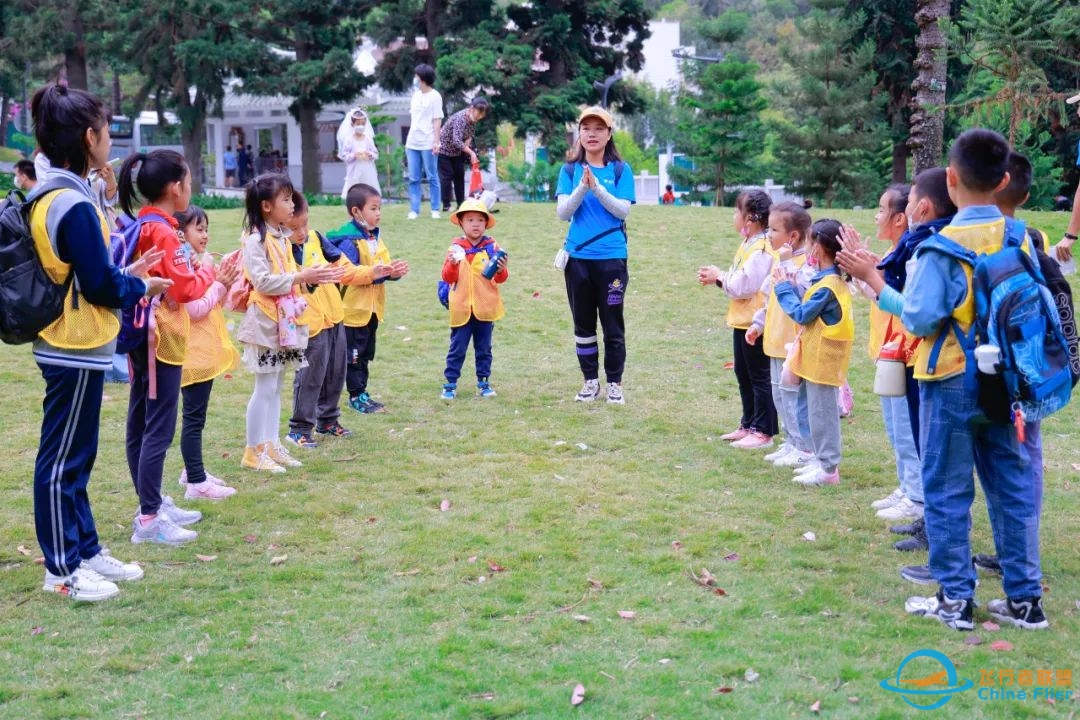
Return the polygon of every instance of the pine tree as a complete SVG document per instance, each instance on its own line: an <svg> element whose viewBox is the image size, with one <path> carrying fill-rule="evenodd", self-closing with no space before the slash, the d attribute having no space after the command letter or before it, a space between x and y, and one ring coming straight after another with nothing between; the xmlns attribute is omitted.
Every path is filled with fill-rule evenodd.
<svg viewBox="0 0 1080 720"><path fill-rule="evenodd" d="M943 157L944 111L947 83L947 40L942 24L949 18L950 0L916 0L915 20L918 27L916 43L917 52L914 63L918 75L911 87L914 92L913 111L910 117L910 134L908 145L911 149L915 160L915 174L927 169L939 166Z"/></svg>

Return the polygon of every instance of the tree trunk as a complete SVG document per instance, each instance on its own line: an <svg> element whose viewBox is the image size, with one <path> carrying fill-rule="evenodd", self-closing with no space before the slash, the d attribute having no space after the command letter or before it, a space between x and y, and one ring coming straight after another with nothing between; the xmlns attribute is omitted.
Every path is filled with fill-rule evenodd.
<svg viewBox="0 0 1080 720"><path fill-rule="evenodd" d="M122 96L119 72L114 69L112 79L112 114L119 115L123 114L121 109L122 101Z"/></svg>
<svg viewBox="0 0 1080 720"><path fill-rule="evenodd" d="M906 182L907 178L907 160L910 154L907 144L896 140L893 144L891 182L894 184L902 184Z"/></svg>
<svg viewBox="0 0 1080 720"><path fill-rule="evenodd" d="M915 19L920 31L916 40L917 53L914 63L918 75L912 86L915 95L910 123L910 136L908 142L915 160L915 173L941 165L943 154L944 106L946 98L947 40L940 23L949 18L950 0L917 0Z"/></svg>
<svg viewBox="0 0 1080 720"><path fill-rule="evenodd" d="M310 100L297 101L297 117L301 133L302 181L304 191L310 193L321 193L321 161L319 155L319 146L318 127L316 121L320 107L318 102Z"/></svg>
<svg viewBox="0 0 1080 720"><path fill-rule="evenodd" d="M73 9L69 17L70 21L68 30L73 34L72 44L64 50L64 62L67 80L69 87L85 90L88 90L88 78L85 36L82 19L77 9Z"/></svg>
<svg viewBox="0 0 1080 720"><path fill-rule="evenodd" d="M6 146L8 127L9 106L10 101L6 94L0 101L0 147Z"/></svg>

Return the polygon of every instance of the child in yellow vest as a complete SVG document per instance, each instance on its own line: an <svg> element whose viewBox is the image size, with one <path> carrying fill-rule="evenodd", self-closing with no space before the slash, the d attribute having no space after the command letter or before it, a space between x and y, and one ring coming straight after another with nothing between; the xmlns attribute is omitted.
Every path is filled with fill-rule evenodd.
<svg viewBox="0 0 1080 720"><path fill-rule="evenodd" d="M297 286L339 282L343 273L341 268L330 266L297 268L288 241L291 232L287 226L293 215L293 187L287 176L279 173L266 173L255 178L247 187L245 205L245 234L242 240L244 275L251 285L248 305L236 337L244 346L242 361L255 375L255 385L247 409L246 444L242 467L262 472L283 473L285 468L303 465L280 444L279 435L282 390L286 369L306 366L304 354L308 339L308 319L307 304Z"/></svg>
<svg viewBox="0 0 1080 720"><path fill-rule="evenodd" d="M405 260L392 260L389 251L380 238L381 194L373 187L359 182L347 190L345 204L351 219L336 230L329 232L326 239L342 253L350 268L342 284L346 286L343 293L344 319L347 352L346 379L350 407L363 415L382 411L385 407L368 394L369 363L375 359L377 331L385 310L385 282L399 280L407 274L409 267Z"/></svg>
<svg viewBox="0 0 1080 720"><path fill-rule="evenodd" d="M745 337L755 312L765 306L766 298L760 289L772 269L775 256L766 236L772 199L762 190L752 190L739 194L733 218L736 229L745 239L737 250L730 269L725 272L714 266L698 268L698 281L704 285L717 285L731 298L726 322L733 330L734 367L742 405L742 413L738 429L720 436L735 448L753 449L771 446L778 429L777 415L772 396L769 359L763 351L761 342L747 343Z"/></svg>
<svg viewBox="0 0 1080 720"><path fill-rule="evenodd" d="M466 199L451 216L451 222L461 227L463 235L453 240L442 269L442 280L450 285L449 299L450 345L444 374L446 379L441 396L445 401L456 398L456 388L470 340L474 347L478 391L481 397L494 397L496 393L489 383L492 362L491 341L495 322L504 316L504 308L498 286L508 280L507 257L484 231L495 225L495 220L485 204L475 199ZM489 278L484 275L485 267L496 262L494 273Z"/></svg>
<svg viewBox="0 0 1080 720"><path fill-rule="evenodd" d="M815 222L811 229L810 258L816 261L817 271L801 300L794 285L779 268L774 275L777 282L775 290L780 307L800 326L796 349L789 358L789 367L794 374L801 378L806 387L809 424L815 459L796 472L794 481L806 485L836 485L839 481L838 469L841 459L841 429L837 403L839 390L846 376L854 339L854 325L850 292L835 263L836 253L840 251L840 222L828 219Z"/></svg>
<svg viewBox="0 0 1080 720"><path fill-rule="evenodd" d="M293 389L293 409L286 440L300 448L313 449L318 446L312 434L348 438L352 433L339 423L340 413L339 400L345 384L346 364L346 348L343 305L340 288L332 283L313 286L303 286L304 296L309 304L309 337L306 352L307 366L296 371ZM307 201L302 193L293 191L294 212L290 227L292 231L291 250L298 268L308 268L340 263L342 253L317 232L309 228Z"/></svg>
<svg viewBox="0 0 1080 720"><path fill-rule="evenodd" d="M184 498L220 500L235 494L237 490L226 485L224 481L205 470L203 462L202 435L214 379L238 366L239 356L228 333L222 308L228 289L240 274L238 254L231 254L218 266L215 280L202 298L184 304L190 320L187 353L182 366L181 389L183 412L180 447L185 466L180 476L180 484L186 486ZM178 223L178 235L189 245L193 267L213 264L213 258L206 250L208 239L208 217L202 208L191 204L187 209L174 215Z"/></svg>
<svg viewBox="0 0 1080 720"><path fill-rule="evenodd" d="M786 387L781 381L783 363L787 356L787 347L795 338L797 325L780 307L774 289L775 284L770 273L761 287L761 293L768 298L766 305L757 311L745 337L747 344L754 344L761 337L763 351L769 359L773 402L781 421L784 440L778 449L764 456L764 460L780 467L802 466L814 458L808 421L806 389L801 382L797 388ZM807 252L806 241L811 225L811 218L804 205L791 202L783 202L772 206L769 214L768 237L772 248L777 254L777 264L785 273L794 274L794 281L799 293L804 293L816 269L806 264Z"/></svg>

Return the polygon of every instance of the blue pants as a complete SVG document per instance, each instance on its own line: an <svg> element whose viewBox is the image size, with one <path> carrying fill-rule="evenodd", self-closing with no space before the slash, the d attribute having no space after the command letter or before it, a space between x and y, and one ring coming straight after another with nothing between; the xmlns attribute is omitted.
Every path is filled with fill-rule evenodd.
<svg viewBox="0 0 1080 720"><path fill-rule="evenodd" d="M416 150L406 148L408 180L408 192L410 211L419 213L422 201L421 174L421 168L428 179L431 208L433 212L438 210L441 197L441 191L437 159L432 150Z"/></svg>
<svg viewBox="0 0 1080 720"><path fill-rule="evenodd" d="M971 563L969 512L974 498L973 471L977 470L985 496L995 545L1003 573L1003 590L1010 599L1042 596L1039 545L1039 491L1033 476L1029 452L1018 440L1012 424L988 422L978 406L976 390L966 388L963 374L943 381L920 383L920 421L926 530L929 542L929 563L932 574L951 598L974 598L976 573Z"/></svg>
<svg viewBox="0 0 1080 720"><path fill-rule="evenodd" d="M474 347L477 380L485 380L490 376L492 361L492 337L495 322L478 320L475 316L471 316L469 321L462 326L451 328L450 343L444 375L448 383L456 383L461 374L461 370L471 339Z"/></svg>
<svg viewBox="0 0 1080 720"><path fill-rule="evenodd" d="M781 383L781 375L784 358L770 358L770 375L773 403L781 421L784 435L784 441L803 452L812 452L813 448L809 425L809 412L806 389L806 383L800 383L796 389L784 387Z"/></svg>
<svg viewBox="0 0 1080 720"><path fill-rule="evenodd" d="M99 421L105 372L38 364L46 385L39 450L35 463L33 492L36 534L44 556L46 570L56 575L67 575L76 570L82 561L98 554L101 549L88 497L87 487L96 457L99 437Z"/></svg>
<svg viewBox="0 0 1080 720"><path fill-rule="evenodd" d="M156 399L149 399L149 377L147 347L144 343L130 353L132 366L131 389L126 427L126 452L129 469L140 504L140 512L145 515L155 515L161 504L161 487L165 456L175 434L180 394L182 366L156 361Z"/></svg>

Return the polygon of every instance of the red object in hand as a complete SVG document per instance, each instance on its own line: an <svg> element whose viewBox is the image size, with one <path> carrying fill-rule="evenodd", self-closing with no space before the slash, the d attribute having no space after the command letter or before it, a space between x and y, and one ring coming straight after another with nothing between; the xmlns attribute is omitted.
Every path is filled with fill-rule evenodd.
<svg viewBox="0 0 1080 720"><path fill-rule="evenodd" d="M481 173L479 167L479 163L472 164L469 188L469 195L471 196L480 192L483 190L483 182Z"/></svg>

